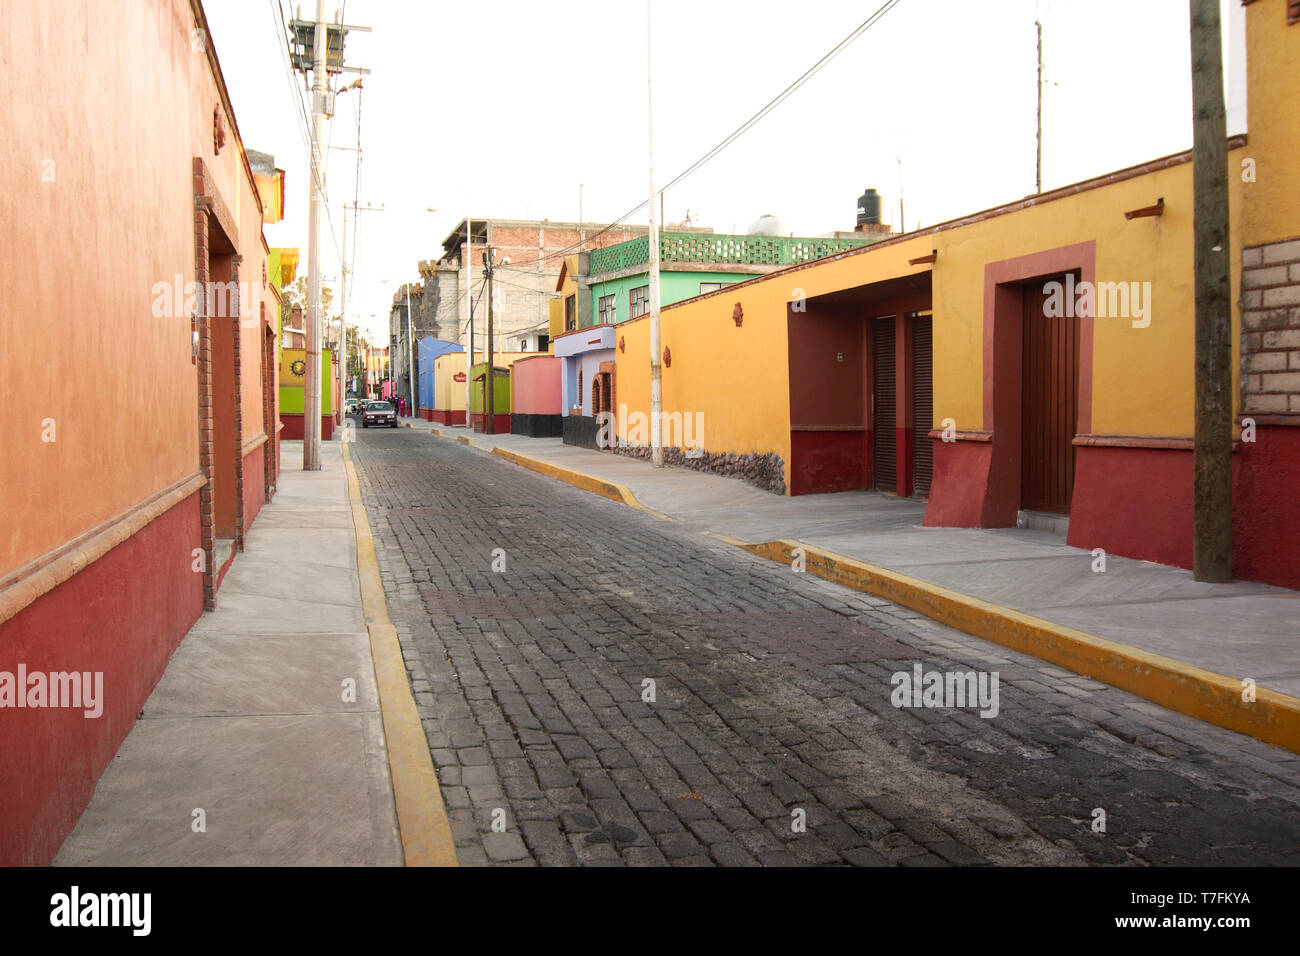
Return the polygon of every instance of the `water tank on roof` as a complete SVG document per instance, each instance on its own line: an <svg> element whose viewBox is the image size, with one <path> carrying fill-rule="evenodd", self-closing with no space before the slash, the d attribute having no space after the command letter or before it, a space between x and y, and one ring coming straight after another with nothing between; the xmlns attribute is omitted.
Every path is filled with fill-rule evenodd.
<svg viewBox="0 0 1300 956"><path fill-rule="evenodd" d="M857 201L857 210L856 225L880 224L881 202L878 192L873 188L868 188Z"/></svg>
<svg viewBox="0 0 1300 956"><path fill-rule="evenodd" d="M783 236L787 234L786 226L781 218L771 214L765 214L749 226L747 230L747 235L756 236Z"/></svg>

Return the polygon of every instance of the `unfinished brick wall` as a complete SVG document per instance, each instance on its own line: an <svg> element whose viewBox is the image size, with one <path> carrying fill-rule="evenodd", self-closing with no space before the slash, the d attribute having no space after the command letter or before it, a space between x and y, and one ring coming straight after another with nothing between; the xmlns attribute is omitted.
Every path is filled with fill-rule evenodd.
<svg viewBox="0 0 1300 956"><path fill-rule="evenodd" d="M500 267L495 288L495 350L508 352L522 331L548 333L549 307L566 254L585 240L582 250L605 247L645 234L647 227L618 225L596 236L604 226L591 224L488 220L486 226L499 260L509 258L511 262ZM481 292L483 243L475 242L471 247L464 244L433 266L420 264L426 279L437 269L454 269L456 286L454 296L449 288L442 291L436 311L443 339L466 344L467 338L463 297L466 292L466 271L462 268L467 257L471 263L475 300ZM474 321L476 351L483 348L487 325L486 302L476 305Z"/></svg>
<svg viewBox="0 0 1300 956"><path fill-rule="evenodd" d="M1243 249L1241 288L1242 330L1241 355L1242 414L1273 416L1300 416L1300 238Z"/></svg>

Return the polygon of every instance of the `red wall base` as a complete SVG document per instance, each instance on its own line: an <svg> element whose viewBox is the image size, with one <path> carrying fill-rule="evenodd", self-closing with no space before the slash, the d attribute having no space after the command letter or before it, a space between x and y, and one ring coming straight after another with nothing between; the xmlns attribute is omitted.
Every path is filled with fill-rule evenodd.
<svg viewBox="0 0 1300 956"><path fill-rule="evenodd" d="M993 448L992 442L962 441L946 442L935 440L934 445L934 468L929 500L923 522L926 527L984 527L984 518Z"/></svg>
<svg viewBox="0 0 1300 956"><path fill-rule="evenodd" d="M1067 544L1088 550L1103 548L1107 553L1181 567L1192 566L1192 510L1193 470L1192 452L1184 450L1078 446Z"/></svg>
<svg viewBox="0 0 1300 956"><path fill-rule="evenodd" d="M0 865L48 865L89 802L97 780L125 738L178 644L203 611L202 575L192 570L192 550L201 541L198 491L91 565L0 626L0 669L14 675L20 662L29 671L103 671L103 714L90 720L78 709L4 709L0 715Z"/></svg>
<svg viewBox="0 0 1300 956"><path fill-rule="evenodd" d="M451 426L464 426L466 418L464 410L453 411L447 410L438 410L436 409L431 412L432 416L430 421L444 425Z"/></svg>
<svg viewBox="0 0 1300 956"><path fill-rule="evenodd" d="M511 430L510 415L498 413L493 418L494 434L509 434ZM471 416L471 426L476 431L486 433L486 416L478 413Z"/></svg>
<svg viewBox="0 0 1300 956"><path fill-rule="evenodd" d="M1084 446L1077 449L1075 485L1067 543L1085 549L1103 548L1108 553L1185 568L1193 566L1193 451L1184 450ZM1233 576L1300 590L1300 511L1300 428L1259 426L1255 441L1242 443L1233 458Z"/></svg>
<svg viewBox="0 0 1300 956"><path fill-rule="evenodd" d="M790 495L837 492L860 489L866 486L866 433L861 431L791 431Z"/></svg>
<svg viewBox="0 0 1300 956"><path fill-rule="evenodd" d="M299 441L304 439L304 418L303 414L281 413L281 421L284 426L280 436L282 440L292 440ZM322 440L331 440L335 428L333 416L321 415L321 434Z"/></svg>
<svg viewBox="0 0 1300 956"><path fill-rule="evenodd" d="M1235 576L1300 590L1300 477L1300 427L1258 426L1254 443L1241 443L1234 475L1234 511L1233 516L1234 572Z"/></svg>

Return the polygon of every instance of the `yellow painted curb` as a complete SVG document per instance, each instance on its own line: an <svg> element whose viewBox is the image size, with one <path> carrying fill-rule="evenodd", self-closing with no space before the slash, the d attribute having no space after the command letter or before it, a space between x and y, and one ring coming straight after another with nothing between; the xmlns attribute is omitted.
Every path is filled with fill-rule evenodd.
<svg viewBox="0 0 1300 956"><path fill-rule="evenodd" d="M357 544L357 563L362 604L370 639L404 859L407 866L458 866L453 840L438 782L407 675L397 633L388 616L385 596L376 561L373 542L348 444L342 446Z"/></svg>
<svg viewBox="0 0 1300 956"><path fill-rule="evenodd" d="M1300 700L1272 690L1255 688L1255 702L1242 701L1243 681L1035 617L902 574L822 550L790 539L752 544L729 539L733 543L754 554L787 564L793 562L795 548L801 548L808 573L890 600L960 630L1120 688L1174 710L1300 753Z"/></svg>
<svg viewBox="0 0 1300 956"><path fill-rule="evenodd" d="M539 460L498 446L492 449L491 453L528 469L568 483L582 489L602 496L664 519L670 520L669 516L643 505L628 487L620 483L590 475L579 471Z"/></svg>

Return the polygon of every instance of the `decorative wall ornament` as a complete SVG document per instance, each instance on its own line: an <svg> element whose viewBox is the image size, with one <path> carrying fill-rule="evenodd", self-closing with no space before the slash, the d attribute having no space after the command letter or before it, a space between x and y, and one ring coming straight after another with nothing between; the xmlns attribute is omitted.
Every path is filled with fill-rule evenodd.
<svg viewBox="0 0 1300 956"><path fill-rule="evenodd" d="M671 366L671 353L669 348L666 345L663 351L663 364L666 368Z"/></svg>
<svg viewBox="0 0 1300 956"><path fill-rule="evenodd" d="M736 326L741 327L743 319L743 309L741 303L737 302L734 307L732 316Z"/></svg>
<svg viewBox="0 0 1300 956"><path fill-rule="evenodd" d="M214 107L213 120L213 129L214 155L219 154L226 141L226 133L224 125L224 120L220 106Z"/></svg>

